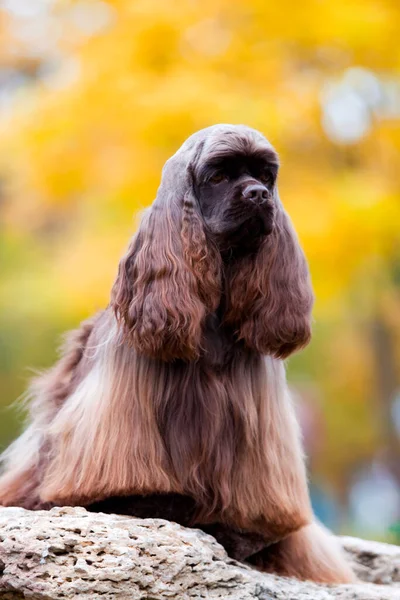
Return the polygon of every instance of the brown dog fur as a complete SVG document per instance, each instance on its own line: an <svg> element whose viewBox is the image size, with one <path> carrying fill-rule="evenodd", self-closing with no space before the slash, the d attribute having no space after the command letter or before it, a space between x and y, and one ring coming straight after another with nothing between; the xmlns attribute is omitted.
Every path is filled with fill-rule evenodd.
<svg viewBox="0 0 400 600"><path fill-rule="evenodd" d="M274 174L278 163L274 150L261 134L243 126L215 126L192 135L165 167L157 199L148 211L121 262L108 309L84 324L69 338L58 365L33 383L30 395L30 421L24 433L3 454L4 473L0 479L0 503L35 509L64 504L88 506L92 510L118 511L141 516L163 516L190 525L200 526L216 535L232 555L269 571L324 582L349 582L354 576L336 547L334 539L313 522L299 430L288 389L282 360L310 340L310 318L313 298L306 261L288 217L279 199L274 179L268 199L272 230L259 238L256 250L229 258L221 249L221 233L229 217L206 221L196 196L196 179L202 165L218 156L264 154ZM231 208L221 205L220 209L226 216Z"/></svg>

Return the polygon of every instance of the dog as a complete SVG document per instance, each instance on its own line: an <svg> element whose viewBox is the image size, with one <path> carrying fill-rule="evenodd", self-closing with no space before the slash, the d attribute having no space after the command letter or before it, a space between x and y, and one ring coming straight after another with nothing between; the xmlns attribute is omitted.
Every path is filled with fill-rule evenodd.
<svg viewBox="0 0 400 600"><path fill-rule="evenodd" d="M82 505L90 510L169 519L213 533L232 556L267 571L319 582L342 583L355 580L333 537L315 522L310 504L304 458L298 426L285 377L284 359L310 342L313 295L307 263L291 223L279 198L277 184L279 165L277 152L260 132L240 125L218 125L201 130L188 138L174 156L166 162L156 200L144 214L138 230L120 263L109 306L70 335L57 365L33 382L29 395L30 414L28 427L2 456L3 473L0 479L0 504L43 510L57 505Z"/></svg>

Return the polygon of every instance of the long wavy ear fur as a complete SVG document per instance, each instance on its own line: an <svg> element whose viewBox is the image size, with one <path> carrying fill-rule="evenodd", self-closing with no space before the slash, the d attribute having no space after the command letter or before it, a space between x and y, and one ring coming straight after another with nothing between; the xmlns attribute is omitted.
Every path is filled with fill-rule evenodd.
<svg viewBox="0 0 400 600"><path fill-rule="evenodd" d="M246 345L264 354L269 354L277 358L285 358L298 349L305 346L311 338L311 313L313 302L313 295L307 263L290 220L276 193L277 208L274 228L271 234L265 238L256 255L243 257L238 265L236 264L227 278L227 303L226 322L232 325Z"/></svg>
<svg viewBox="0 0 400 600"><path fill-rule="evenodd" d="M132 240L126 254L121 260L117 278L112 291L111 303L118 319L122 325L125 339L139 352L151 357L169 361L175 359L193 360L197 358L201 350L202 327L206 315L217 308L220 298L220 254L208 238L193 190L190 167L173 157L166 164L157 198L152 207L144 215L138 233Z"/></svg>

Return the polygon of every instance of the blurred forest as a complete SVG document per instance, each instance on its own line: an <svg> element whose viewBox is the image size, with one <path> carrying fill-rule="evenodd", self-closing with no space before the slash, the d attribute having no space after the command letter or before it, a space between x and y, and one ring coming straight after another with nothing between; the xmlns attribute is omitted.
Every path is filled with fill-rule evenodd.
<svg viewBox="0 0 400 600"><path fill-rule="evenodd" d="M109 0L2 0L0 10L0 446L5 446L21 427L22 415L9 405L24 391L32 369L41 369L53 363L60 334L106 304L119 259L136 224L134 213L152 202L158 186L162 165L192 131L217 122L245 123L263 131L281 155L280 193L297 229L310 263L316 295L314 338L308 349L289 361L288 372L298 402L309 460L314 503L318 515L334 529L393 540L400 539L400 114L400 6L397 0L282 0L278 3L265 0Z"/></svg>

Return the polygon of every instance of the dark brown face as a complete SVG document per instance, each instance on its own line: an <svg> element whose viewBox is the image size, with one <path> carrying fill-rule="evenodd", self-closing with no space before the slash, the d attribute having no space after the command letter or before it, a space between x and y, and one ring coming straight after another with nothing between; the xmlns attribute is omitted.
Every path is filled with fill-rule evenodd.
<svg viewBox="0 0 400 600"><path fill-rule="evenodd" d="M278 169L277 157L271 149L248 154L229 154L212 158L201 167L196 177L196 192L203 217L211 233L214 237L221 251L238 250L248 251L257 248L263 237L269 235L272 231L274 223L274 190Z"/></svg>

